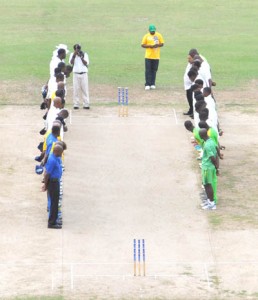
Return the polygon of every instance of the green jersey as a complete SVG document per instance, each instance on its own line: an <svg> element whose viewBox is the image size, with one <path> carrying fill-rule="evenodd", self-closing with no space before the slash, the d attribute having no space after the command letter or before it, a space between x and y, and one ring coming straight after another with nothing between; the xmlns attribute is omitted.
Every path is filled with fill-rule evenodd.
<svg viewBox="0 0 258 300"><path fill-rule="evenodd" d="M217 147L214 141L210 138L204 142L203 149L202 165L202 169L205 170L210 169L214 169L215 167L210 158L213 156L215 159L217 155Z"/></svg>
<svg viewBox="0 0 258 300"><path fill-rule="evenodd" d="M201 138L199 134L199 130L201 129L198 128L194 128L193 130L193 134L195 139L199 145L203 147L204 140L202 139Z"/></svg>
<svg viewBox="0 0 258 300"><path fill-rule="evenodd" d="M213 128L211 126L207 132L207 134L215 143L217 147L218 145L218 134L216 130Z"/></svg>

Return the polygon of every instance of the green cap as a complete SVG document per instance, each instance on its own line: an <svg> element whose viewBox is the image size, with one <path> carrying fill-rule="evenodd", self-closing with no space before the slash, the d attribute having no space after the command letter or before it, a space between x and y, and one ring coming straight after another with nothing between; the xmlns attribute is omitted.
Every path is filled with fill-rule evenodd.
<svg viewBox="0 0 258 300"><path fill-rule="evenodd" d="M149 31L151 32L155 32L156 30L156 29L155 25L151 24L150 26L149 24Z"/></svg>

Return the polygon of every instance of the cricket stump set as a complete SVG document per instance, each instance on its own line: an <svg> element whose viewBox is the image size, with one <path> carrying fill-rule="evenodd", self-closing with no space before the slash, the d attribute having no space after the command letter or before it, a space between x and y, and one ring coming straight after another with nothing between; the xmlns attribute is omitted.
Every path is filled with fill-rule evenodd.
<svg viewBox="0 0 258 300"><path fill-rule="evenodd" d="M134 276L146 276L145 257L145 241L143 238L142 240L138 239L138 244L136 239L134 239L133 242L133 248L134 266ZM141 253L142 255L142 267L141 264ZM138 262L137 259L137 251L138 253ZM138 263L138 267L137 269L137 265ZM137 271L138 269L138 273L137 275ZM142 244L142 248L141 246Z"/></svg>
<svg viewBox="0 0 258 300"><path fill-rule="evenodd" d="M118 87L118 116L121 117L128 117L128 106L129 102L128 87Z"/></svg>

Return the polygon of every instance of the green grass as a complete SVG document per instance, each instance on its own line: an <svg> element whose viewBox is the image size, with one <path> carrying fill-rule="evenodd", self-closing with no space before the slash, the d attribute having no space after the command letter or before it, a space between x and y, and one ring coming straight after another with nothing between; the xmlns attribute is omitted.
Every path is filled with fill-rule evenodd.
<svg viewBox="0 0 258 300"><path fill-rule="evenodd" d="M118 0L90 0L86 1L72 0L22 0L0 0L1 9L0 14L1 18L0 31L1 38L0 53L2 59L0 80L23 80L36 78L44 81L48 79L49 62L56 44L65 43L72 49L72 45L77 42L81 43L90 56L90 77L91 83L100 83L116 85L136 85L143 84L144 70L144 50L140 47L141 39L146 32L149 24L153 23L157 26L157 30L163 34L166 46L162 49L160 65L157 81L158 86L182 87L182 78L186 64L186 57L189 49L195 47L208 59L212 67L214 78L218 83L218 89L234 87L245 83L257 77L258 61L256 57L258 50L258 29L256 25L258 6L258 2L252 0L238 1L216 1L164 0L152 6L148 0L137 1L133 0L122 1Z"/></svg>

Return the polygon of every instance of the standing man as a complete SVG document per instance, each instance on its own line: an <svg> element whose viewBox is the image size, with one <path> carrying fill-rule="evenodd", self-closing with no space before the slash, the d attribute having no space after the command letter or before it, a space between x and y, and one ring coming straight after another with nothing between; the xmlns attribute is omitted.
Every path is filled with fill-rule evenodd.
<svg viewBox="0 0 258 300"><path fill-rule="evenodd" d="M183 113L185 115L193 116L193 92L191 88L193 84L189 77L188 78L188 73L192 67L193 59L189 54L188 56L188 63L185 70L184 77L184 88L186 92L186 96L189 106L189 108L187 112Z"/></svg>
<svg viewBox="0 0 258 300"><path fill-rule="evenodd" d="M57 68L59 63L61 62L65 62L64 61L66 57L67 52L69 51L63 48L59 48L56 52L56 55L53 55L53 56L50 63L50 78L53 77L55 77L55 71L54 73L55 68Z"/></svg>
<svg viewBox="0 0 258 300"><path fill-rule="evenodd" d="M82 98L83 106L84 109L90 109L89 100L88 74L88 70L89 60L88 54L83 52L80 45L79 44L75 44L73 48L75 52L71 53L69 61L72 66L73 64L73 105L74 109L79 109L80 98L80 94L82 94Z"/></svg>
<svg viewBox="0 0 258 300"><path fill-rule="evenodd" d="M217 174L219 165L218 164L217 147L213 140L209 137L207 133L207 129L201 128L199 132L200 137L204 140L203 148L202 167L202 185L203 183L208 198L204 204L202 208L206 210L215 210L217 201Z"/></svg>
<svg viewBox="0 0 258 300"><path fill-rule="evenodd" d="M148 33L144 36L142 40L141 47L145 48L146 49L145 54L145 90L155 89L156 73L158 69L159 62L160 56L160 49L164 44L164 40L161 34L157 32L156 31L156 27L153 25L149 25L149 33Z"/></svg>
<svg viewBox="0 0 258 300"><path fill-rule="evenodd" d="M63 152L62 146L58 144L54 146L53 152L50 156L45 167L46 171L44 177L44 184L41 191L48 191L48 196L49 194L51 204L50 205L50 210L48 222L48 228L59 229L63 228L61 224L57 222L58 216L58 204L60 193L60 179L62 175L61 157Z"/></svg>

